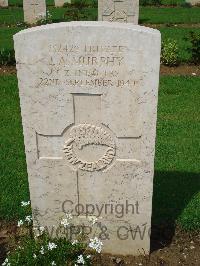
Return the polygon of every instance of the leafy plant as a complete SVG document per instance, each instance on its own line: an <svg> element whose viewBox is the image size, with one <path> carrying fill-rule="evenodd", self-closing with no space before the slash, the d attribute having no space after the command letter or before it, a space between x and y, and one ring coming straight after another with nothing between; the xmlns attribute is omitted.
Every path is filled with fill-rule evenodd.
<svg viewBox="0 0 200 266"><path fill-rule="evenodd" d="M169 38L162 42L161 55L161 63L168 66L175 66L179 64L180 63L179 54L179 50L178 45L176 40L173 40Z"/></svg>
<svg viewBox="0 0 200 266"><path fill-rule="evenodd" d="M93 217L89 217L87 226L81 223L80 225L73 225L73 216L70 214L63 214L58 227L52 226L51 231L49 229L39 225L32 227L32 217L30 214L31 210L30 205L30 201L26 202L22 201L21 206L25 208L25 214L27 215L24 219L20 219L17 225L19 228L17 235L13 241L13 246L17 246L14 250L9 253L2 266L20 266L24 265L31 266L44 266L51 265L64 266L62 265L70 266L75 265L77 266L82 265L89 266L91 261L91 256L101 252L103 244L99 238L93 236L89 240L89 233L84 229L88 229L88 224L90 229L95 226L94 231L96 235L100 223L97 222L97 218Z"/></svg>
<svg viewBox="0 0 200 266"><path fill-rule="evenodd" d="M200 64L200 33L194 32L192 31L188 34L190 35L186 38L185 39L190 42L190 47L186 49L188 50L187 51L191 54L191 59L190 61L195 64Z"/></svg>
<svg viewBox="0 0 200 266"><path fill-rule="evenodd" d="M45 14L39 14L38 17L37 25L42 25L49 24L53 22L52 19L52 15L48 10L45 17Z"/></svg>
<svg viewBox="0 0 200 266"><path fill-rule="evenodd" d="M0 50L0 65L15 65L15 54L14 50L13 50L4 49Z"/></svg>

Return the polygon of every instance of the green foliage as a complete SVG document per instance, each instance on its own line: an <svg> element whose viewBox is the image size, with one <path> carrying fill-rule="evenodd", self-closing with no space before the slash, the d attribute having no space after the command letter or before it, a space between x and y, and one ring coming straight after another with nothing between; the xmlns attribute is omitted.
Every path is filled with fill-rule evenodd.
<svg viewBox="0 0 200 266"><path fill-rule="evenodd" d="M187 49L191 47L191 42L184 37L187 36L191 30L191 28L187 28L169 27L162 27L158 29L160 30L162 37L162 41L164 41L168 39L169 38L177 41L178 46L179 50L179 58L181 62L182 63L186 63L190 62L191 56L191 50L189 49ZM192 30L197 34L200 33L200 29L196 28Z"/></svg>
<svg viewBox="0 0 200 266"><path fill-rule="evenodd" d="M46 17L44 18L42 17L38 20L36 24L39 26L40 25L51 24L53 22L52 17L52 15L49 10L47 10L46 15Z"/></svg>
<svg viewBox="0 0 200 266"><path fill-rule="evenodd" d="M191 59L190 61L195 64L200 64L200 33L195 32L191 31L189 34L189 36L185 39L188 40L190 43L190 47L187 49L188 51L191 55Z"/></svg>
<svg viewBox="0 0 200 266"><path fill-rule="evenodd" d="M162 6L160 5L169 6L181 6L184 2L185 4L184 0L141 0L140 3L141 6Z"/></svg>
<svg viewBox="0 0 200 266"><path fill-rule="evenodd" d="M85 248L83 244L78 244L74 245L65 238L59 238L51 239L46 235L38 239L35 239L29 236L25 236L20 239L20 244L15 250L15 251L10 253L5 261L14 266L44 266L51 265L64 266L62 265L70 266L75 264L79 255L80 255L84 252ZM90 260L87 255L83 255L84 261L86 266L90 265ZM49 243L56 247L52 249L49 249ZM7 265L9 264L4 264Z"/></svg>
<svg viewBox="0 0 200 266"><path fill-rule="evenodd" d="M21 204L26 215L24 219L19 220L17 225L19 229L15 231L16 235L10 237L12 241L10 241L11 252L10 252L2 265L7 266L11 265L14 266L38 266L54 265L61 266L83 265L90 266L91 254L101 253L103 243L97 237L91 238L91 236L85 228L90 228L92 233L92 227L96 225L95 232L96 234L99 224L101 228L101 223L97 223L98 218L88 219L88 225L79 224L75 226L72 222L73 218L72 214L63 213L63 215L60 219L60 223L58 226L46 227L34 224L33 228L32 216L30 215L31 209L30 201L22 201Z"/></svg>
<svg viewBox="0 0 200 266"><path fill-rule="evenodd" d="M160 0L141 0L140 3L141 6L150 6L153 5L151 6L155 5L154 6L158 5L158 6L162 4L162 1Z"/></svg>
<svg viewBox="0 0 200 266"><path fill-rule="evenodd" d="M2 49L0 51L0 65L15 65L15 54L14 50Z"/></svg>
<svg viewBox="0 0 200 266"><path fill-rule="evenodd" d="M162 42L161 57L161 63L168 66L174 66L178 65L180 61L179 58L179 54L177 42L176 40L168 39L167 40Z"/></svg>
<svg viewBox="0 0 200 266"><path fill-rule="evenodd" d="M72 0L72 6L73 4L76 8L81 9L87 6L88 5L87 0Z"/></svg>

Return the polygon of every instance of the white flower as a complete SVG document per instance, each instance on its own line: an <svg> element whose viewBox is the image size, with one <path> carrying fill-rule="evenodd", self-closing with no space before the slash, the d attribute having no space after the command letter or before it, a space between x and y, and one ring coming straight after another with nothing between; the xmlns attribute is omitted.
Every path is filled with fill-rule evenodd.
<svg viewBox="0 0 200 266"><path fill-rule="evenodd" d="M90 257L91 259L91 255L90 255L85 256L89 259Z"/></svg>
<svg viewBox="0 0 200 266"><path fill-rule="evenodd" d="M65 227L69 226L70 224L68 221L68 219L64 219L61 221L61 225L63 225Z"/></svg>
<svg viewBox="0 0 200 266"><path fill-rule="evenodd" d="M101 253L103 244L96 236L94 239L90 239L89 247L95 250L96 250L97 253Z"/></svg>
<svg viewBox="0 0 200 266"><path fill-rule="evenodd" d="M74 240L72 243L72 245L76 245L78 242L78 240Z"/></svg>
<svg viewBox="0 0 200 266"><path fill-rule="evenodd" d="M94 225L97 221L98 219L95 217L90 217L88 218L89 222L90 222Z"/></svg>
<svg viewBox="0 0 200 266"><path fill-rule="evenodd" d="M53 266L57 265L56 264L54 261L50 264Z"/></svg>
<svg viewBox="0 0 200 266"><path fill-rule="evenodd" d="M17 226L19 227L24 224L23 220L19 220Z"/></svg>
<svg viewBox="0 0 200 266"><path fill-rule="evenodd" d="M11 265L8 260L8 258L6 258L4 262L3 261L2 266L10 266Z"/></svg>
<svg viewBox="0 0 200 266"><path fill-rule="evenodd" d="M83 256L81 255L79 255L77 261L78 264L85 264L85 261Z"/></svg>
<svg viewBox="0 0 200 266"><path fill-rule="evenodd" d="M33 254L33 258L36 259L37 258L36 254Z"/></svg>
<svg viewBox="0 0 200 266"><path fill-rule="evenodd" d="M52 242L53 243L49 242L47 248L49 249L47 250L52 250L58 247L57 246L56 244Z"/></svg>
<svg viewBox="0 0 200 266"><path fill-rule="evenodd" d="M46 14L45 13L42 13L38 14L37 18L40 19L42 19L46 17Z"/></svg>
<svg viewBox="0 0 200 266"><path fill-rule="evenodd" d="M39 228L40 233L43 234L45 230L45 227L41 226Z"/></svg>
<svg viewBox="0 0 200 266"><path fill-rule="evenodd" d="M32 217L30 215L25 217L25 221L29 223L27 224L30 224L32 220Z"/></svg>
<svg viewBox="0 0 200 266"><path fill-rule="evenodd" d="M40 252L43 256L44 254L44 247L42 246L40 250Z"/></svg>
<svg viewBox="0 0 200 266"><path fill-rule="evenodd" d="M72 214L70 214L66 213L66 217L69 221L70 220L73 218Z"/></svg>
<svg viewBox="0 0 200 266"><path fill-rule="evenodd" d="M23 207L30 205L30 201L27 202L23 201L21 203L22 208Z"/></svg>

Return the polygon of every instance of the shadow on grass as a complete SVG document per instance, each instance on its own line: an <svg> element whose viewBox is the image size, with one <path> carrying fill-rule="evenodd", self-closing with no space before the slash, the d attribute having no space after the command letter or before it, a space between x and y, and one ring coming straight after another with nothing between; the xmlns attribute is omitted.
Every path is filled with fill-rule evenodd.
<svg viewBox="0 0 200 266"><path fill-rule="evenodd" d="M182 212L195 194L200 190L199 174L182 172L166 172L156 171L154 179L153 207L152 214L152 222L151 245L151 251L159 249L165 246L170 244L174 235L175 231L176 221L178 217Z"/></svg>
<svg viewBox="0 0 200 266"><path fill-rule="evenodd" d="M150 19L146 19L145 17L145 19L139 18L139 22L138 23L139 25L150 22Z"/></svg>

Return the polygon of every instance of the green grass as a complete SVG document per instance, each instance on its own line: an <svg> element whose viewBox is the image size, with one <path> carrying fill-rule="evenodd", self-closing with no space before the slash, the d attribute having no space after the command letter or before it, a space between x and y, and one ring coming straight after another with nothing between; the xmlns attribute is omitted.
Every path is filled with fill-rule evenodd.
<svg viewBox="0 0 200 266"><path fill-rule="evenodd" d="M159 28L160 32L161 32L162 40L163 41L169 38L170 38L177 41L178 46L179 50L180 61L182 62L186 62L191 59L191 55L187 50L190 46L190 42L185 40L185 37L188 37L190 31L193 31L197 33L200 33L200 27L199 29L197 28L192 29L190 28L175 28L163 27Z"/></svg>
<svg viewBox="0 0 200 266"><path fill-rule="evenodd" d="M22 8L14 7L10 7L7 9L0 9L0 25L12 25L17 26L15 25L19 22L23 22L23 10Z"/></svg>
<svg viewBox="0 0 200 266"><path fill-rule="evenodd" d="M23 0L9 0L9 6L23 6ZM54 0L46 0L46 4L49 5L54 5Z"/></svg>
<svg viewBox="0 0 200 266"><path fill-rule="evenodd" d="M140 7L140 24L148 23L153 24L163 24L161 23L167 24L174 23L172 24L189 23L200 23L200 7L186 8L179 7L171 8L149 7ZM23 22L23 9L18 7L10 7L7 9L0 9L0 25L15 25L19 22ZM63 17L67 10L72 13L72 8L56 8L53 6L48 6L48 10L52 13L54 21L63 21L64 19ZM82 19L89 20L97 20L97 8L83 8ZM73 17L69 16L64 20L73 20Z"/></svg>
<svg viewBox="0 0 200 266"><path fill-rule="evenodd" d="M0 49L6 48L11 49L13 49L14 44L13 41L13 35L23 29L23 28L18 27L12 28L3 27L1 28L0 26Z"/></svg>
<svg viewBox="0 0 200 266"><path fill-rule="evenodd" d="M153 211L153 222L158 223L162 222L171 223L176 220L181 224L183 228L190 229L200 228L200 173L200 167L199 163L200 157L200 144L199 140L200 136L200 113L198 108L200 99L200 77L190 78L192 77L167 77L161 77L159 97L157 132L156 158L155 162L156 166L156 170L154 186Z"/></svg>
<svg viewBox="0 0 200 266"><path fill-rule="evenodd" d="M20 112L18 92L17 89L17 80L15 75L6 75L4 76L0 76L1 84L0 92L2 97L0 106L0 121L1 135L0 140L1 146L0 151L1 163L0 161L1 176L0 181L1 185L0 190L0 219L14 219L19 215L23 215L23 209L18 207L22 199L29 199L28 185L23 141Z"/></svg>
<svg viewBox="0 0 200 266"><path fill-rule="evenodd" d="M178 7L172 8L149 7L140 7L140 24L142 23L159 24L166 23L164 24L170 23L174 24L187 23L200 23L200 9L199 7L187 8Z"/></svg>
<svg viewBox="0 0 200 266"><path fill-rule="evenodd" d="M155 169L153 206L153 223L157 224L165 222L173 223L177 220L183 228L190 229L200 229L200 223L199 218L200 216L200 180L199 176L200 170L199 162L200 158L199 153L200 145L199 141L200 137L200 113L198 108L200 99L200 77L168 77L161 77L159 97L156 152ZM17 84L17 79L15 75L0 76L1 89L0 90L1 142L0 157L1 171L0 184L0 219L12 220L23 215L23 211L20 207L21 200L28 200L29 194L23 140Z"/></svg>

